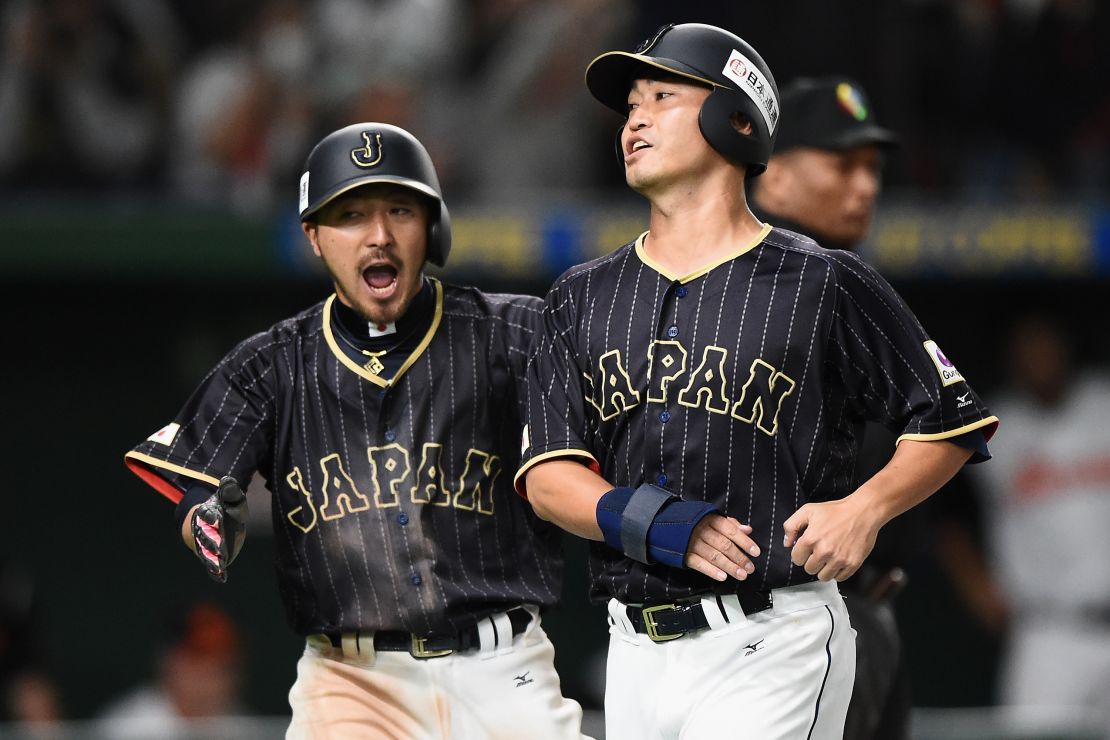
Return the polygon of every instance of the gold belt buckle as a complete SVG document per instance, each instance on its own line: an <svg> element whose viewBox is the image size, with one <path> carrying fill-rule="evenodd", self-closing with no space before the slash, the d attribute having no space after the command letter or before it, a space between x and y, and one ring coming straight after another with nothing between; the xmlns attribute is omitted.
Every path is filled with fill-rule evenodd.
<svg viewBox="0 0 1110 740"><path fill-rule="evenodd" d="M454 651L450 649L440 650L427 650L425 647L426 639L413 634L410 652L413 657L421 659L440 657L453 653Z"/></svg>
<svg viewBox="0 0 1110 740"><path fill-rule="evenodd" d="M642 609L642 615L649 638L654 642L663 642L673 640L684 636L685 632L681 632L671 635L660 635L658 632L658 627L654 617L654 613L664 610L669 610L673 611L677 609L676 604L663 604Z"/></svg>

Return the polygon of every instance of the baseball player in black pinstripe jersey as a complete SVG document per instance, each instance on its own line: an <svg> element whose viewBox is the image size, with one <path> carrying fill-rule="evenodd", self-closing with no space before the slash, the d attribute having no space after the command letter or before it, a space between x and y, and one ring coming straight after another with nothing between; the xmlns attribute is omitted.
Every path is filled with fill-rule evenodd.
<svg viewBox="0 0 1110 740"><path fill-rule="evenodd" d="M890 286L855 254L824 249L806 237L759 223L746 206L745 179L764 170L778 126L778 91L765 61L739 37L710 25L667 26L633 53L609 52L592 61L585 78L593 97L627 116L617 146L629 185L651 203L650 231L606 256L568 271L552 286L529 364L529 391L521 467L515 480L541 516L591 541L592 594L609 603L610 633L605 705L607 738L836 738L842 734L854 673L853 633L835 582L850 576L868 553L882 524L929 496L970 458L986 459L986 441L998 423ZM901 435L890 464L857 488L852 482L860 432L866 418L879 421Z"/></svg>
<svg viewBox="0 0 1110 740"><path fill-rule="evenodd" d="M421 144L406 131L379 122L343 127L324 138L310 153L301 182L300 209L305 235L333 278L335 295L239 344L206 377L176 418L125 456L130 469L176 503L182 538L220 582L243 543L246 500L237 483L260 472L272 493L277 574L290 625L307 640L292 690L289 738L579 738L582 709L562 696L551 644L539 624L540 611L554 603L561 587L559 530L541 521L512 490L511 479L518 462L522 379L528 346L543 305L536 297L491 294L445 284L422 274L425 260L444 265L450 246L450 222L431 160Z"/></svg>

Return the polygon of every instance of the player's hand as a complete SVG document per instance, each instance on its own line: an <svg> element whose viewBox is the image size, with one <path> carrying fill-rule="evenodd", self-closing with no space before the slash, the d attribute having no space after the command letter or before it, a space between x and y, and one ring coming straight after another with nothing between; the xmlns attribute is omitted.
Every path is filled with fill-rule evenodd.
<svg viewBox="0 0 1110 740"><path fill-rule="evenodd" d="M227 568L239 553L245 538L245 527L248 514L247 498L233 477L227 476L221 479L218 489L212 496L193 510L190 520L190 526L195 552L213 579L221 583L227 581Z"/></svg>
<svg viewBox="0 0 1110 740"><path fill-rule="evenodd" d="M700 521L692 532L685 557L685 566L722 582L729 577L744 581L756 569L749 557L758 557L760 550L757 544L751 538L752 528L733 518L711 513Z"/></svg>
<svg viewBox="0 0 1110 740"><path fill-rule="evenodd" d="M862 505L862 500L849 497L835 501L805 504L784 522L784 546L791 549L791 561L822 581L844 580L853 575L873 549L881 522L876 521L873 511Z"/></svg>

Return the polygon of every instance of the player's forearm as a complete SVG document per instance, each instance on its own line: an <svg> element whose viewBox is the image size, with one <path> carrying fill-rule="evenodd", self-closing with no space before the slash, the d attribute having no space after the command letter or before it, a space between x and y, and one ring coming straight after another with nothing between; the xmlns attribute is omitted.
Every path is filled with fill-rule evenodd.
<svg viewBox="0 0 1110 740"><path fill-rule="evenodd" d="M944 440L926 441L903 440L898 446L890 461L853 494L853 498L861 499L878 519L879 523L883 524L925 500L951 479L972 455L971 450Z"/></svg>
<svg viewBox="0 0 1110 740"><path fill-rule="evenodd" d="M526 484L529 500L538 516L580 537L598 541L604 540L597 522L597 502L613 486L592 471L575 460L547 460L526 472Z"/></svg>
<svg viewBox="0 0 1110 740"><path fill-rule="evenodd" d="M180 534L184 543L189 550L195 553L196 549L195 541L192 536L191 528L191 524L194 512L201 504L196 504L190 508L185 516L180 529Z"/></svg>

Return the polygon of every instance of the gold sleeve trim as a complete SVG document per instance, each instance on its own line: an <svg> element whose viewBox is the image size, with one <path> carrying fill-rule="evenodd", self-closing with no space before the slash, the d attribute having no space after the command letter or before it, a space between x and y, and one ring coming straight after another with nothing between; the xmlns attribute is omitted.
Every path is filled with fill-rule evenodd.
<svg viewBox="0 0 1110 740"><path fill-rule="evenodd" d="M937 441L952 438L979 429L989 426L999 424L999 419L995 416L994 415L957 429L939 433L931 434L904 434L898 437L895 443L899 443L904 440L923 441Z"/></svg>
<svg viewBox="0 0 1110 740"><path fill-rule="evenodd" d="M125 459L134 460L148 466L170 471L190 478L208 483L218 488L220 481L218 478L202 473L141 453L133 451L130 451L125 454Z"/></svg>
<svg viewBox="0 0 1110 740"><path fill-rule="evenodd" d="M523 478L526 472L540 463L563 457L583 458L590 460L590 465L596 472L601 467L594 456L585 451L572 448L567 449L550 451L537 456L531 459L518 470L513 479L514 487L520 495L526 497L525 488Z"/></svg>

